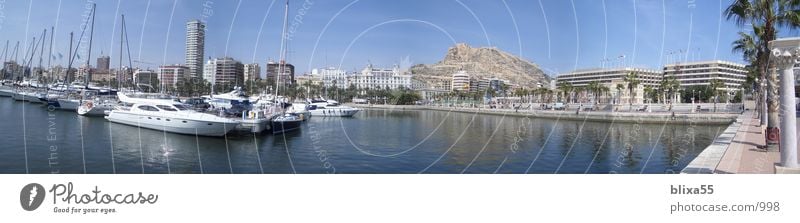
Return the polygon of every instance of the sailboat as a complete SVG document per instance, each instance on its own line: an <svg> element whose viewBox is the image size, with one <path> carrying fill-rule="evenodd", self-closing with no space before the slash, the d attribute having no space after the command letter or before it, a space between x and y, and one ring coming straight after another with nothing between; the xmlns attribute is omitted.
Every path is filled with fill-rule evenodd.
<svg viewBox="0 0 800 223"><path fill-rule="evenodd" d="M116 98L116 91L105 89L90 90L89 84L91 73L91 69L88 69L88 74L85 78L85 88L81 104L77 109L77 114L84 116L102 116L111 111L118 102ZM89 38L89 43L88 54L86 63L86 67L90 67L90 62L92 47L93 34L95 15L95 7L93 4L92 17L92 21ZM124 19L123 21L123 27L124 25Z"/></svg>
<svg viewBox="0 0 800 223"><path fill-rule="evenodd" d="M296 115L287 113L284 111L292 105L285 101L275 100L274 106L278 106L277 109L281 111L281 114L274 117L271 122L271 129L273 134L281 134L299 129L302 123L303 119ZM288 20L289 0L286 0L285 13L281 41L280 62L278 72L276 75L275 85L276 83L275 94L277 100L278 91L281 77L285 71L286 67L286 61L285 63L287 49L286 36L287 34Z"/></svg>

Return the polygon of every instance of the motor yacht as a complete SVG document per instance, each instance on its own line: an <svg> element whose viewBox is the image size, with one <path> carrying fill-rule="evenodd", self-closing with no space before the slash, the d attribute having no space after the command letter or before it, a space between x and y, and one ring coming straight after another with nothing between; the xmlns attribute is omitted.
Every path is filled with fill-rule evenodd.
<svg viewBox="0 0 800 223"><path fill-rule="evenodd" d="M174 101L139 99L127 101L130 102L136 102L129 106L118 106L111 110L105 118L111 122L168 132L182 134L204 136L223 136L239 125L239 121L210 114L193 111L189 106ZM120 101L125 101L122 97Z"/></svg>

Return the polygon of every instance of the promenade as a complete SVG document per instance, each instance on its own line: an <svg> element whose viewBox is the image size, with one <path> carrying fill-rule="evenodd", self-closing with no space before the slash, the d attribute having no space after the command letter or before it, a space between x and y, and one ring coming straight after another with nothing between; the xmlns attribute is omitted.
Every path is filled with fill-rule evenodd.
<svg viewBox="0 0 800 223"><path fill-rule="evenodd" d="M552 119L603 122L629 123L652 124L712 124L719 125L732 123L739 114L735 113L690 112L642 111L629 111L625 110L617 111L604 110L598 111L577 111L577 106L572 106L572 110L546 110L530 108L513 109L505 108L483 108L434 106L414 105L347 104L350 106L368 109L411 110L432 110L478 114L510 116Z"/></svg>
<svg viewBox="0 0 800 223"><path fill-rule="evenodd" d="M746 174L774 174L775 170L774 166L779 163L780 157L779 151L775 150L767 151L765 146L764 127L759 126L759 119L755 116L753 112L748 111L740 115L735 122L730 125L720 136L685 168L682 173L692 174L699 173L714 173L723 174L727 173Z"/></svg>

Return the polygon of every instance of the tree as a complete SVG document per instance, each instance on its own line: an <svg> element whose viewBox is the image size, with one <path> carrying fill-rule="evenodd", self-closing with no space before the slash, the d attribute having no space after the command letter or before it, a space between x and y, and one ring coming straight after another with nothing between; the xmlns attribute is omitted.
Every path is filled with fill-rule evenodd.
<svg viewBox="0 0 800 223"><path fill-rule="evenodd" d="M759 28L754 30L755 36L753 36L756 44L755 57L760 75L762 80L767 80L768 86L766 90L768 108L767 127L768 131L776 129L778 124L777 80L775 75L767 75L770 57L769 52L769 42L776 39L778 28L788 28L792 30L797 29L800 25L800 1L794 0L735 0L724 12L728 20L732 20L739 26L751 25ZM765 118L762 114L762 125Z"/></svg>
<svg viewBox="0 0 800 223"><path fill-rule="evenodd" d="M561 93L562 94L565 101L563 102L568 103L570 102L570 95L574 88L573 85L567 82L560 82L559 84L558 82L557 88Z"/></svg>
<svg viewBox="0 0 800 223"><path fill-rule="evenodd" d="M709 87L711 91L711 93L714 98L714 112L716 112L717 108L716 110L718 99L719 93L718 89L724 87L724 83L720 80L715 78L710 81L710 83Z"/></svg>
<svg viewBox="0 0 800 223"><path fill-rule="evenodd" d="M629 91L629 112L630 110L631 112L632 108L633 101L636 95L634 89L638 87L640 80L638 79L638 75L637 73L632 71L627 74L627 75L623 77L623 81L627 83L627 87Z"/></svg>
<svg viewBox="0 0 800 223"><path fill-rule="evenodd" d="M619 82L616 86L617 94L617 100L616 102L617 104L620 103L621 97L621 93L624 88L624 85L620 83Z"/></svg>

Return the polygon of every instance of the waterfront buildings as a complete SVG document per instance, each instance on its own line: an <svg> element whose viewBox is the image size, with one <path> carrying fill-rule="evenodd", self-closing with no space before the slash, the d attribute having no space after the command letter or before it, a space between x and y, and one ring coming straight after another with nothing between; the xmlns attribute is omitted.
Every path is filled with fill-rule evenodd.
<svg viewBox="0 0 800 223"><path fill-rule="evenodd" d="M335 86L338 88L345 88L350 87L347 78L353 74L348 72L344 70L331 67L326 67L328 68L313 69L311 74L321 80L325 87L330 87Z"/></svg>
<svg viewBox="0 0 800 223"><path fill-rule="evenodd" d="M186 40L185 63L189 70L189 75L193 78L198 78L203 77L203 72L204 46L205 28L205 24L199 20L193 20L186 23Z"/></svg>
<svg viewBox="0 0 800 223"><path fill-rule="evenodd" d="M682 88L693 86L709 86L711 81L715 79L723 81L723 87L717 90L728 92L733 92L739 90L745 81L747 73L745 69L745 65L732 62L715 60L709 61L701 61L684 63L668 64L663 69L664 77L674 77L679 81Z"/></svg>
<svg viewBox="0 0 800 223"><path fill-rule="evenodd" d="M246 83L251 81L255 81L260 79L261 69L258 63L252 63L250 64L244 64L243 71L243 78L245 82Z"/></svg>
<svg viewBox="0 0 800 223"><path fill-rule="evenodd" d="M296 81L298 85L304 86L307 83L314 85L323 85L324 83L320 78L319 76L306 74L307 75L299 75L296 77Z"/></svg>
<svg viewBox="0 0 800 223"><path fill-rule="evenodd" d="M176 65L159 66L158 71L158 78L161 84L161 85L176 88L186 80L191 78L189 72L189 68L185 66L176 64Z"/></svg>
<svg viewBox="0 0 800 223"><path fill-rule="evenodd" d="M284 86L291 85L289 84L295 83L294 77L295 73L295 69L293 65L285 62L284 60L279 63L271 60L267 62L266 71L266 78L275 80L277 84Z"/></svg>
<svg viewBox="0 0 800 223"><path fill-rule="evenodd" d="M109 71L110 67L110 57L101 55L101 56L97 58L96 66L98 66L96 68L98 72L105 71L106 73Z"/></svg>
<svg viewBox="0 0 800 223"><path fill-rule="evenodd" d="M641 68L625 67L623 68L590 69L578 70L568 73L558 75L556 78L556 83L568 83L575 87L585 87L592 82L596 82L612 90L612 96L618 102L625 102L640 103L644 102L644 89L646 86L657 87L662 78L662 72L657 70L647 69ZM624 82L624 77L633 72L638 75L639 84L634 91L634 96L630 95L626 82ZM627 88L617 92L616 87L619 83ZM580 97L570 97L577 100Z"/></svg>
<svg viewBox="0 0 800 223"><path fill-rule="evenodd" d="M469 74L462 70L457 72L452 75L452 82L451 87L452 91L469 92L470 90L470 83L471 79Z"/></svg>
<svg viewBox="0 0 800 223"><path fill-rule="evenodd" d="M362 72L351 76L348 78L348 82L354 84L357 88L364 89L375 89L382 88L396 89L403 87L408 89L412 89L412 76L401 72L398 66L396 65L391 69L379 68L375 68L370 64L361 71Z"/></svg>
<svg viewBox="0 0 800 223"><path fill-rule="evenodd" d="M232 58L228 57L224 57L211 60L208 60L206 64L204 65L203 78L204 79L212 84L212 85L223 84L242 85L244 78L244 66L241 62L237 61Z"/></svg>
<svg viewBox="0 0 800 223"><path fill-rule="evenodd" d="M153 87L157 87L153 85L157 84L158 77L158 73L154 71L150 70L137 69L133 74L133 78L136 84L144 84L149 85Z"/></svg>

